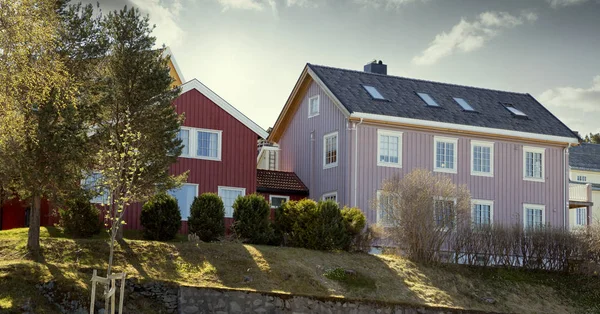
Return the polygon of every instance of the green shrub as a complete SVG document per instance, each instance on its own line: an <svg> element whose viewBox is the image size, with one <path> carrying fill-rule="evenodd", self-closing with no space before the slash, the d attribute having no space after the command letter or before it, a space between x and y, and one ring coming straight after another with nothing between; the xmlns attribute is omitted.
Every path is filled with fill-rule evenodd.
<svg viewBox="0 0 600 314"><path fill-rule="evenodd" d="M66 208L59 209L60 221L59 223L66 233L76 238L87 238L99 233L101 229L100 212L96 206L90 203L88 199L81 197L69 201L65 204Z"/></svg>
<svg viewBox="0 0 600 314"><path fill-rule="evenodd" d="M148 240L153 240L166 241L174 239L181 226L181 216L177 201L173 196L163 193L154 196L143 205L141 213L140 221L143 228L143 237Z"/></svg>
<svg viewBox="0 0 600 314"><path fill-rule="evenodd" d="M233 231L236 237L247 243L258 244L269 244L274 236L273 229L269 220L270 212L270 206L263 196L256 194L251 194L243 197L238 197L232 206L234 210L233 215L234 222L232 226Z"/></svg>
<svg viewBox="0 0 600 314"><path fill-rule="evenodd" d="M193 202L190 210L191 212L188 221L189 233L194 234L200 238L200 240L208 242L217 240L225 235L225 229L224 218L225 212L223 203L221 199L217 194L211 193L203 193L200 197L196 197Z"/></svg>
<svg viewBox="0 0 600 314"><path fill-rule="evenodd" d="M322 201L318 203L318 225L316 235L319 239L315 248L322 250L346 250L350 247L351 238L348 234L345 223L338 205L336 202L330 200L328 201Z"/></svg>
<svg viewBox="0 0 600 314"><path fill-rule="evenodd" d="M362 242L362 236L365 228L366 222L366 218L364 214L360 209L356 208L345 207L341 210L341 214L343 218L345 227L351 242L350 243L350 247L346 248L349 250L361 250L360 246L362 245L357 242Z"/></svg>

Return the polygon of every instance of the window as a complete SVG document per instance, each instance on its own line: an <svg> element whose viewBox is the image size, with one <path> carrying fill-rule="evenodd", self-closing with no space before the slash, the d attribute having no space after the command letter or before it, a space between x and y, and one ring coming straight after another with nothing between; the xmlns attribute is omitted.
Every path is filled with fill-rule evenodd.
<svg viewBox="0 0 600 314"><path fill-rule="evenodd" d="M455 200L445 200L439 199L434 201L434 215L435 223L437 227L450 228L454 228L454 220Z"/></svg>
<svg viewBox="0 0 600 314"><path fill-rule="evenodd" d="M495 143L487 142L471 141L471 174L479 176L493 176L494 144Z"/></svg>
<svg viewBox="0 0 600 314"><path fill-rule="evenodd" d="M109 191L101 186L102 176L100 173L94 172L84 179L82 184L85 190L92 192L95 196L90 200L91 203L98 204L107 204L109 201Z"/></svg>
<svg viewBox="0 0 600 314"><path fill-rule="evenodd" d="M440 172L457 173L457 147L458 139L451 138L437 137L437 135L434 139L434 171Z"/></svg>
<svg viewBox="0 0 600 314"><path fill-rule="evenodd" d="M334 132L324 136L323 145L323 153L324 151L323 160L324 160L323 167L324 169L333 167L337 166L338 162L337 154L338 150L338 132Z"/></svg>
<svg viewBox="0 0 600 314"><path fill-rule="evenodd" d="M528 204L524 204L524 225L526 229L531 229L538 228L542 227L545 223L545 206L543 205Z"/></svg>
<svg viewBox="0 0 600 314"><path fill-rule="evenodd" d="M331 193L327 193L322 196L322 200L325 201L331 200L335 202L337 202L337 192L329 192Z"/></svg>
<svg viewBox="0 0 600 314"><path fill-rule="evenodd" d="M473 199L472 202L472 217L471 215L473 225L478 226L486 226L491 225L493 218L493 201L481 200L477 200Z"/></svg>
<svg viewBox="0 0 600 314"><path fill-rule="evenodd" d="M391 196L383 194L383 191L379 190L377 192L377 210L376 223L377 223L383 226L389 226L393 223L390 219L390 213L393 209L393 201Z"/></svg>
<svg viewBox="0 0 600 314"><path fill-rule="evenodd" d="M513 104L503 104L507 110L511 112L513 115L521 117L527 117L527 115L519 109L515 108Z"/></svg>
<svg viewBox="0 0 600 314"><path fill-rule="evenodd" d="M225 212L225 218L233 218L233 211L234 211L232 206L237 198L245 195L245 188L225 187L218 186L218 194L221 198L224 204Z"/></svg>
<svg viewBox="0 0 600 314"><path fill-rule="evenodd" d="M199 129L199 128L182 127L177 136L182 142L183 147L181 157L188 158L193 158L220 161L221 160L222 136L222 131L220 130Z"/></svg>
<svg viewBox="0 0 600 314"><path fill-rule="evenodd" d="M544 181L544 155L545 149L541 148L531 147L523 147L524 180L535 181Z"/></svg>
<svg viewBox="0 0 600 314"><path fill-rule="evenodd" d="M576 178L576 181L583 182L587 182L587 178L586 176L582 176L578 175Z"/></svg>
<svg viewBox="0 0 600 314"><path fill-rule="evenodd" d="M197 197L198 193L198 184L183 184L180 188L169 191L168 194L174 197L177 201L181 215L182 221L187 221L190 214L190 209L195 197Z"/></svg>
<svg viewBox="0 0 600 314"><path fill-rule="evenodd" d="M202 157L213 158L215 159L219 157L219 134L215 132L209 131L197 131L197 156Z"/></svg>
<svg viewBox="0 0 600 314"><path fill-rule="evenodd" d="M308 116L309 118L312 117L319 115L319 105L320 107L319 99L319 95L315 95L317 96L310 97L309 100L309 109Z"/></svg>
<svg viewBox="0 0 600 314"><path fill-rule="evenodd" d="M435 107L439 107L439 106L432 97L425 93L417 93L418 96L429 106Z"/></svg>
<svg viewBox="0 0 600 314"><path fill-rule="evenodd" d="M583 208L576 208L576 225L579 226L583 226L587 225L587 208L585 207L581 207Z"/></svg>
<svg viewBox="0 0 600 314"><path fill-rule="evenodd" d="M368 92L373 99L381 100L385 100L385 98L375 87L371 86L363 85L364 89Z"/></svg>
<svg viewBox="0 0 600 314"><path fill-rule="evenodd" d="M182 142L183 147L182 149L181 156L189 156L189 130L185 129L181 129L178 133L177 138L181 140Z"/></svg>
<svg viewBox="0 0 600 314"><path fill-rule="evenodd" d="M461 98L453 98L461 107L463 110L468 111L475 111L472 106L463 99Z"/></svg>
<svg viewBox="0 0 600 314"><path fill-rule="evenodd" d="M282 196L274 195L270 195L269 199L271 208L276 208L280 207L283 203L289 201L289 196Z"/></svg>
<svg viewBox="0 0 600 314"><path fill-rule="evenodd" d="M402 133L400 132L378 130L378 149L377 166L383 166L402 167Z"/></svg>

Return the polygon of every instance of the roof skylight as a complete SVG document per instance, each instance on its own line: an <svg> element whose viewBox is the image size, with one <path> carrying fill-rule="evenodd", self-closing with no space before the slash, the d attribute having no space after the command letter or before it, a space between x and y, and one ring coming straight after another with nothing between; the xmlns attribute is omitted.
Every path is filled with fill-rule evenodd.
<svg viewBox="0 0 600 314"><path fill-rule="evenodd" d="M369 93L372 98L380 100L385 100L385 98L375 87L366 85L363 85L364 89Z"/></svg>
<svg viewBox="0 0 600 314"><path fill-rule="evenodd" d="M504 104L506 109L508 110L513 114L520 117L527 117L527 115L523 112L520 110L516 108L511 104Z"/></svg>
<svg viewBox="0 0 600 314"><path fill-rule="evenodd" d="M439 106L432 97L425 93L417 93L420 98L429 106L435 107L439 107Z"/></svg>
<svg viewBox="0 0 600 314"><path fill-rule="evenodd" d="M463 110L468 111L475 111L473 107L463 99L461 98L455 98L457 97L453 98L462 108Z"/></svg>

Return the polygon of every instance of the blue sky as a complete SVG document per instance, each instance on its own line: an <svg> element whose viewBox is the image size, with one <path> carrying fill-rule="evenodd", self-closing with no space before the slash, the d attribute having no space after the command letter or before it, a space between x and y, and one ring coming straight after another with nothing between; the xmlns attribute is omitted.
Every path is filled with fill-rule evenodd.
<svg viewBox="0 0 600 314"><path fill-rule="evenodd" d="M170 46L186 80L197 78L265 129L273 125L306 62L337 67L361 70L363 65L374 59L383 60L388 66L388 74L496 89L530 93L571 128L584 133L600 131L600 0L356 0L99 0L104 11L133 5L149 15L156 28L157 42Z"/></svg>

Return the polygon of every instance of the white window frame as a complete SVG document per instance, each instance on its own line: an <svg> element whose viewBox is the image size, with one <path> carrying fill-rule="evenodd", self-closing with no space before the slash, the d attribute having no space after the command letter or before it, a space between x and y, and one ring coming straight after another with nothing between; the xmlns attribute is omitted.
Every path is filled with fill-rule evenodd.
<svg viewBox="0 0 600 314"><path fill-rule="evenodd" d="M323 169L327 169L331 168L336 167L338 166L339 158L339 136L337 131L334 132L330 133L329 133L323 136ZM336 139L335 143L336 151L336 161L329 164L325 163L327 162L327 148L326 144L328 138L334 137L334 135Z"/></svg>
<svg viewBox="0 0 600 314"><path fill-rule="evenodd" d="M316 96L309 97L308 102L308 118L311 118L319 115L320 113L320 99L319 95L314 95ZM311 109L311 103L313 99L316 99L316 112L312 112Z"/></svg>
<svg viewBox="0 0 600 314"><path fill-rule="evenodd" d="M444 201L453 202L454 206L453 210L455 210L454 217L452 223L452 229L455 229L457 225L457 207L456 209L457 203L457 198L447 198L441 197L437 196L439 197L434 197L433 207L433 215L434 225L437 227L436 219L435 204L436 201ZM443 230L448 230L448 227L444 227Z"/></svg>
<svg viewBox="0 0 600 314"><path fill-rule="evenodd" d="M576 181L581 182L587 182L587 176L585 175L577 175L576 177Z"/></svg>
<svg viewBox="0 0 600 314"><path fill-rule="evenodd" d="M189 154L178 156L184 158L198 159L216 161L222 161L222 130L207 129L199 128L187 127L183 126L179 128L182 130L188 130L189 134L188 139L189 143L188 150ZM198 137L198 132L204 132L217 134L217 157L211 157L201 156L197 155Z"/></svg>
<svg viewBox="0 0 600 314"><path fill-rule="evenodd" d="M182 126L178 132L178 137L179 135L179 131L187 131L188 133L188 140L187 145L183 145L186 146L187 146L188 152L187 154L183 154L183 151L182 154L178 157L181 157L190 158L192 153L191 149L191 145L192 141L191 142L192 132L193 134L192 128ZM183 142L182 140L182 144L184 144Z"/></svg>
<svg viewBox="0 0 600 314"><path fill-rule="evenodd" d="M531 209L542 210L542 226L545 226L546 222L546 206L541 204L530 204L524 203L523 206L523 212L522 210L523 216L523 228L527 230L527 209Z"/></svg>
<svg viewBox="0 0 600 314"><path fill-rule="evenodd" d="M402 152L403 136L403 132L393 131L389 130L377 129L377 150L376 154L377 166L392 167L398 168L402 168L402 159L403 155ZM381 136L392 136L398 138L398 163L390 162L386 162L380 161L380 154Z"/></svg>
<svg viewBox="0 0 600 314"><path fill-rule="evenodd" d="M588 208L586 207L578 207L580 208L575 208L575 214L574 225L577 227L587 226L588 224ZM580 214L581 210L583 213L583 218L580 219ZM578 223L582 220L583 224Z"/></svg>
<svg viewBox="0 0 600 314"><path fill-rule="evenodd" d="M335 201L336 203L338 202L337 191L333 191L335 192L329 192L322 195L321 200L324 201L326 200L326 198L333 196L335 197Z"/></svg>
<svg viewBox="0 0 600 314"><path fill-rule="evenodd" d="M90 199L90 203L95 204L108 204L108 203L110 199L110 190L109 192L107 188L104 188L103 191L100 191L101 194L99 194ZM101 179L102 176L101 173L97 171L94 171L90 173L86 177L80 180L80 185L84 187L87 191L88 188L97 189L97 180L93 182L95 184L92 186L86 186L88 185L86 181L86 179L90 177L95 175L99 175Z"/></svg>
<svg viewBox="0 0 600 314"><path fill-rule="evenodd" d="M272 205L272 201L274 197L278 198L282 198L285 199L285 202L289 202L290 198L289 196L279 195L269 195L269 204L271 209L277 208Z"/></svg>
<svg viewBox="0 0 600 314"><path fill-rule="evenodd" d="M471 201L471 220L473 225L475 226L479 226L482 224L475 224L474 218L475 216L475 205L480 205L489 206L490 208L490 226L493 225L494 221L494 202L493 200L473 199Z"/></svg>
<svg viewBox="0 0 600 314"><path fill-rule="evenodd" d="M242 197L246 195L246 188L233 187L225 186L218 186L218 195L222 200L222 193L220 193L224 190L234 191L238 191L242 192L241 195ZM228 217L227 212L225 208L225 218L233 218L233 214L234 210L232 207L231 216L229 216Z"/></svg>
<svg viewBox="0 0 600 314"><path fill-rule="evenodd" d="M377 201L376 213L375 222L378 224L383 227L390 227L393 225L391 221L387 220L380 220L381 213L383 210L381 207L381 195L383 191L378 189L376 193Z"/></svg>
<svg viewBox="0 0 600 314"><path fill-rule="evenodd" d="M189 216L192 216L191 215L191 205L193 204L193 200L192 202L187 210L189 213L189 215L188 217L184 217L183 213L182 212L177 199L176 199L181 216L181 220L184 221L188 221ZM193 183L183 183L182 186L188 185L189 186L195 186L195 198L199 196L199 184ZM171 194L168 195L172 196Z"/></svg>
<svg viewBox="0 0 600 314"><path fill-rule="evenodd" d="M479 176L494 177L494 142L476 141L471 141L471 157L470 155L471 163L471 175L475 176ZM475 166L474 162L475 160L474 155L475 151L475 147L485 147L490 148L490 172L475 171L474 166Z"/></svg>
<svg viewBox="0 0 600 314"><path fill-rule="evenodd" d="M458 166L457 162L458 158L458 138L454 138L438 136L434 136L434 146L433 167L435 172L439 172L450 173L456 174ZM450 143L454 143L454 149L453 162L454 168L437 168L437 155L438 150L437 145L438 142Z"/></svg>
<svg viewBox="0 0 600 314"><path fill-rule="evenodd" d="M540 182L545 182L545 148L525 146L523 148L523 180L529 181ZM527 155L528 152L535 153L541 153L542 166L541 173L541 178L529 177L527 175L526 163Z"/></svg>

